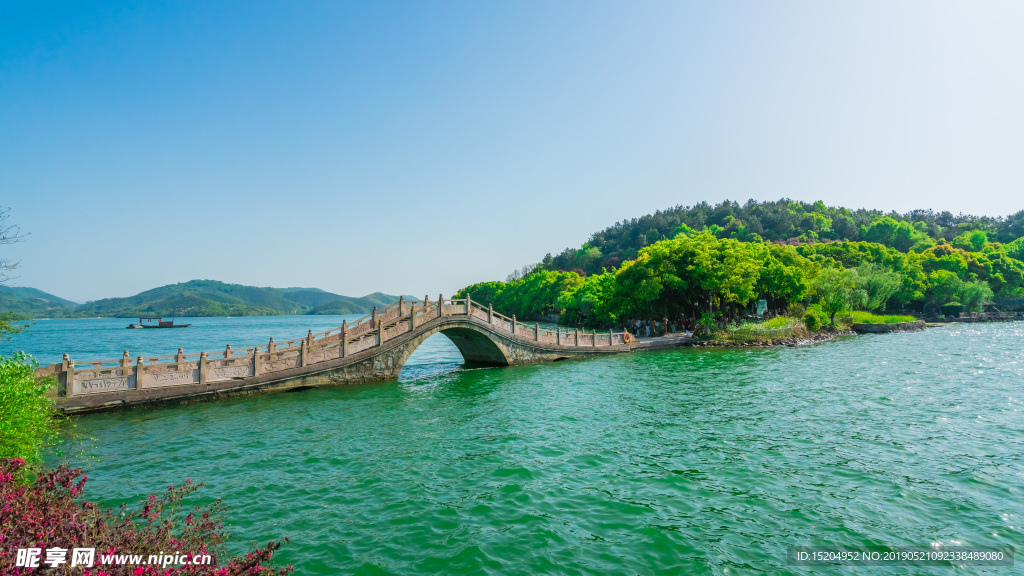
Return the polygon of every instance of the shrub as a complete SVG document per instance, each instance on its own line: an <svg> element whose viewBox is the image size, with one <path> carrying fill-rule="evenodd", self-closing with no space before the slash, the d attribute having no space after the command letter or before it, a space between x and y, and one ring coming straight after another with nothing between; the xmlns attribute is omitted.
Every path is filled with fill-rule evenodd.
<svg viewBox="0 0 1024 576"><path fill-rule="evenodd" d="M56 385L56 381L50 378L37 382L34 376L35 363L31 357L19 352L10 358L0 357L0 459L21 458L30 461L38 461L42 447L56 439L58 424L52 401L45 393Z"/></svg>
<svg viewBox="0 0 1024 576"><path fill-rule="evenodd" d="M760 342L766 342L779 339L795 337L801 335L805 329L799 319L788 317L777 317L764 322L744 322L733 324L728 327L727 339L731 341Z"/></svg>
<svg viewBox="0 0 1024 576"><path fill-rule="evenodd" d="M703 312L699 321L697 322L701 333L713 333L718 331L718 324L713 314L708 312Z"/></svg>
<svg viewBox="0 0 1024 576"><path fill-rule="evenodd" d="M777 328L781 328L790 327L794 321L794 319L790 317L784 316L778 316L765 321L761 324L766 328L772 329Z"/></svg>
<svg viewBox="0 0 1024 576"><path fill-rule="evenodd" d="M806 310L803 319L805 327L812 332L820 330L824 322L824 315L816 308L812 306Z"/></svg>
<svg viewBox="0 0 1024 576"><path fill-rule="evenodd" d="M107 565L92 572L97 574L230 576L264 576L290 574L293 567L275 568L266 565L282 543L274 541L243 556L232 558L225 553L225 545L228 538L220 518L226 507L218 501L206 509L200 507L190 508L186 514L181 509L182 500L200 486L187 481L180 487L171 486L162 496L150 495L139 510L129 511L124 504L116 513L101 509L94 503L82 500L83 489L87 479L79 470L64 466L51 470L34 469L36 480L30 484L18 480L26 472L24 459L0 459L0 533L4 545L0 549L0 574L22 574L34 569L16 568L16 551L20 548L58 548L69 550L66 560L70 560L70 548L95 548L94 566L99 566L103 555L142 555L144 563L151 555L180 554L189 557L210 554L214 563L205 565L164 566L141 564ZM81 567L72 568L69 562L46 572L57 574L84 574ZM47 566L40 561L40 569Z"/></svg>

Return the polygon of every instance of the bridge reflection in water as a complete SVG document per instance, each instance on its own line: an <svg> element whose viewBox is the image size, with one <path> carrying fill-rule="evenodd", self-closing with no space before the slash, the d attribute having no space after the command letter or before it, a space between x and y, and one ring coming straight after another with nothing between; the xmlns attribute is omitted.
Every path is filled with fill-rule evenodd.
<svg viewBox="0 0 1024 576"><path fill-rule="evenodd" d="M126 351L120 359L76 362L65 354L63 362L37 369L36 377L55 376L59 383L56 400L58 409L68 413L104 410L129 405L186 401L335 384L396 380L405 362L424 340L441 332L453 342L467 363L479 365L508 366L624 352L632 349L630 335L623 333L540 328L539 324L525 324L472 301L471 298L436 300L408 301L402 299L386 308L335 329L284 342L234 349L229 345L220 353L184 354L180 347L175 355L131 359Z"/></svg>

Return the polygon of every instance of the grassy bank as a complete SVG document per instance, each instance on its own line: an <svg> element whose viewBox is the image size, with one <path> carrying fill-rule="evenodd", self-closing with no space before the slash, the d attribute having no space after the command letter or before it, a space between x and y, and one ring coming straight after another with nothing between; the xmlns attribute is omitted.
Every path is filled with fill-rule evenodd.
<svg viewBox="0 0 1024 576"><path fill-rule="evenodd" d="M879 315L868 312L860 311L854 311L843 317L844 323L883 324L910 322L914 322L917 318L907 315Z"/></svg>
<svg viewBox="0 0 1024 576"><path fill-rule="evenodd" d="M808 331L800 319L786 316L781 316L761 322L742 322L730 325L726 331L714 334L711 339L733 342L761 343L807 336Z"/></svg>
<svg viewBox="0 0 1024 576"><path fill-rule="evenodd" d="M764 321L746 321L729 325L726 330L704 335L702 339L709 342L762 344L795 339L806 339L828 328L823 320L817 329L810 329L806 319L788 316L781 316ZM853 323L882 324L913 322L916 318L906 315L880 315L862 311L854 311L836 316L836 329L848 330Z"/></svg>

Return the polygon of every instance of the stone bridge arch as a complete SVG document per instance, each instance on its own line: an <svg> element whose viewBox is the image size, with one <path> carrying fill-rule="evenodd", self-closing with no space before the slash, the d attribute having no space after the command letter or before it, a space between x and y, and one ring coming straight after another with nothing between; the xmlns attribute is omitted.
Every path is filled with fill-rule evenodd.
<svg viewBox="0 0 1024 576"><path fill-rule="evenodd" d="M447 325L438 326L415 337L404 346L401 354L396 357L397 368L396 375L419 346L428 339L438 334L443 334L456 346L466 363L490 366L508 366L513 363L513 359L507 346L496 336L472 326Z"/></svg>

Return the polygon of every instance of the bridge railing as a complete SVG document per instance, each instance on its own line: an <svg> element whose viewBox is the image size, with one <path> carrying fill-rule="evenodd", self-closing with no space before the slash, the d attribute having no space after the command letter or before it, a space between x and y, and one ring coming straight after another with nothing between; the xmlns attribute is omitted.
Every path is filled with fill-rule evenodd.
<svg viewBox="0 0 1024 576"><path fill-rule="evenodd" d="M511 333L516 336L529 340L531 331L533 335L532 340L536 342L566 346L585 346L590 347L603 346L619 346L628 344L626 333L622 332L616 333L612 331L601 333L595 331L587 332L576 329L563 331L561 326L554 330L540 328L538 324L529 325L517 321L514 316L510 317L496 312L489 306L485 308L477 302L472 302L470 314L475 318L483 321L497 328Z"/></svg>
<svg viewBox="0 0 1024 576"><path fill-rule="evenodd" d="M469 298L431 300L398 301L350 323L315 334L308 330L306 337L280 342L270 339L267 344L238 347L227 346L222 351L185 354L180 348L175 355L131 358L127 350L121 358L75 362L66 355L61 363L41 367L36 372L37 377L52 376L59 378L59 396L71 396L243 379L299 368L343 358L377 347L442 316L468 316L514 339L546 345L573 347L619 346L627 344L624 333L585 331L541 328L538 323L526 324L474 302Z"/></svg>

